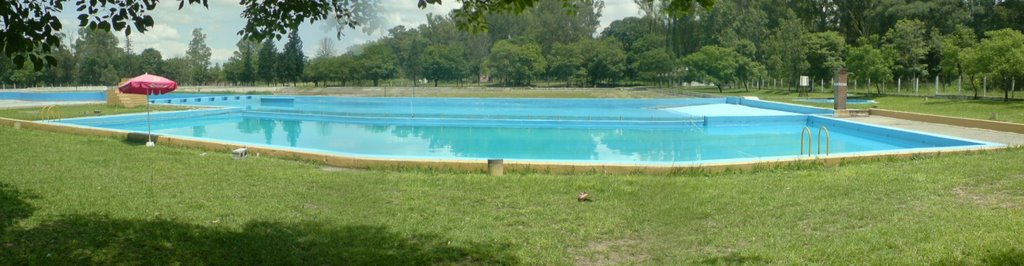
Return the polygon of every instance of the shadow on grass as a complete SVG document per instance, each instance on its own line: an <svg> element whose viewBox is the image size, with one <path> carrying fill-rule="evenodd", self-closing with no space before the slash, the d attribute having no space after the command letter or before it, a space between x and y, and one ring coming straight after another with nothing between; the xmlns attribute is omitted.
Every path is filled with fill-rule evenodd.
<svg viewBox="0 0 1024 266"><path fill-rule="evenodd" d="M0 184L0 264L13 265L81 265L104 264L161 265L181 264L186 265L254 265L269 264L314 265L477 264L515 264L519 261L509 253L510 245L485 243L454 243L440 236L429 234L402 234L380 226L341 226L312 223L289 224L269 222L252 222L235 229L213 226L204 226L161 219L117 219L96 215L72 215L42 222L38 225L25 228L14 226L15 222L31 216L34 210L24 199L25 195L7 184Z"/></svg>
<svg viewBox="0 0 1024 266"><path fill-rule="evenodd" d="M770 263L770 260L763 258L759 256L747 256L736 253L732 253L727 255L716 257L710 258L700 261L700 264L711 265L731 265L754 264L766 264Z"/></svg>
<svg viewBox="0 0 1024 266"><path fill-rule="evenodd" d="M933 265L1024 265L1024 250L1013 248L1008 249L990 250L980 254L980 257L975 260L969 261L962 259L949 259L941 260Z"/></svg>
<svg viewBox="0 0 1024 266"><path fill-rule="evenodd" d="M28 229L10 228L0 239L0 257L15 264L125 264L158 265L178 264L189 265L249 265L272 264L307 265L328 265L463 264L514 264L518 261L507 252L508 245L473 243L455 245L437 235L403 235L378 226L328 226L316 223L288 224L265 222L251 222L238 229L230 229L195 225L167 220L124 220L91 215L75 215L49 221Z"/></svg>
<svg viewBox="0 0 1024 266"><path fill-rule="evenodd" d="M124 143L133 146L140 146L145 145L149 140L150 142L149 134L132 132L128 133L126 138L121 141ZM155 142L159 142L160 135L153 134L151 140Z"/></svg>
<svg viewBox="0 0 1024 266"><path fill-rule="evenodd" d="M8 184L0 182L0 236L3 236L7 228L13 226L16 221L31 216L35 209L29 204L22 199L28 197Z"/></svg>

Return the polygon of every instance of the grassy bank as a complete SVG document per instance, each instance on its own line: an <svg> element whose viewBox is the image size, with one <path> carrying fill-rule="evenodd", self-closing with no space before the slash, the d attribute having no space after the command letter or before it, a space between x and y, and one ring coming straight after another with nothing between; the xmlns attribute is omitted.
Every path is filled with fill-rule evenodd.
<svg viewBox="0 0 1024 266"><path fill-rule="evenodd" d="M812 165L754 172L680 176L512 174L504 177L424 171L368 171L329 168L314 164L263 157L232 160L228 154L167 147L148 148L118 140L0 127L0 170L0 264L548 264L730 264L749 263L808 264L1024 264L1024 165L1024 149L972 154L855 163L834 167ZM574 199L577 192L590 191L596 201L582 204Z"/></svg>
<svg viewBox="0 0 1024 266"><path fill-rule="evenodd" d="M86 104L84 105L69 105L59 106L54 109L59 114L61 118L69 118L102 115L109 115L146 112L148 107L144 106L130 108L109 106L105 104ZM0 117L27 120L42 120L42 107L35 107L33 108L5 109L0 109ZM187 107L153 105L152 111L165 111L184 110L189 108Z"/></svg>
<svg viewBox="0 0 1024 266"><path fill-rule="evenodd" d="M996 120L1001 121L1019 123L1024 123L1024 101L1014 101L1008 102L989 100L949 99L902 96L886 96L858 95L854 94L850 97L862 99L872 99L878 103L867 105L848 105L847 107L853 109L863 109L873 107L894 110L979 119L990 119L995 112ZM717 89L711 88L682 88L682 90L690 90L699 92L719 94L729 96L756 96L768 100L830 108L832 104L819 104L797 101L799 93L783 90L754 90L746 91L742 89L732 89L719 93ZM832 94L816 92L810 94L807 98L832 98Z"/></svg>

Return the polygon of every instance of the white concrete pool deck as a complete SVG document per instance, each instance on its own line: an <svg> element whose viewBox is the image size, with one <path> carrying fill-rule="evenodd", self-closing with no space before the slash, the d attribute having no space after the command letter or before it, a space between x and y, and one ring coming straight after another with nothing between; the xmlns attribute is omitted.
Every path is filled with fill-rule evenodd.
<svg viewBox="0 0 1024 266"><path fill-rule="evenodd" d="M964 127L951 125L924 122L873 115L868 117L857 117L843 118L848 120L890 127L931 133L945 135L962 138L979 140L1016 146L1024 146L1024 134L991 130L985 129Z"/></svg>
<svg viewBox="0 0 1024 266"><path fill-rule="evenodd" d="M735 104L729 104L721 103L719 104L711 104L688 106L680 107L664 108L663 110L674 112L686 115L699 117L704 116L726 117L745 116L787 116L804 115L789 112L767 109L758 108Z"/></svg>

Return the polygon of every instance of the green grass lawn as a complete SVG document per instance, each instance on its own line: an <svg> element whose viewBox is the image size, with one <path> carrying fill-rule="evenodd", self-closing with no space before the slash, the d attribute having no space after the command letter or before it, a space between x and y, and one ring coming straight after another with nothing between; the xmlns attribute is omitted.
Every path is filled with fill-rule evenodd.
<svg viewBox="0 0 1024 266"><path fill-rule="evenodd" d="M147 112L146 106L130 108L109 106L105 104L86 104L84 105L72 105L58 106L56 110L59 112L62 118L68 118L88 116L96 116L95 111L99 111L101 115L110 115L132 113ZM41 114L43 107L35 107L33 108L7 109L0 109L0 117L27 120L42 120ZM160 105L152 105L152 111L168 111L189 109L189 107L170 106Z"/></svg>
<svg viewBox="0 0 1024 266"><path fill-rule="evenodd" d="M990 119L995 112L998 121L1024 123L1024 101L1014 101L1008 102L988 100L964 100L900 96L876 96L851 94L852 98L872 99L878 102L874 105L847 105L851 109L864 109L872 107L894 110L979 119ZM798 93L784 90L756 90L752 89L748 92L742 89L729 89L720 94L716 88L685 88L681 90L688 90L732 96L757 96L766 100L776 101L828 108L832 108L832 104L819 104L797 101ZM831 98L833 94L816 92L810 94L809 98Z"/></svg>
<svg viewBox="0 0 1024 266"><path fill-rule="evenodd" d="M304 264L528 264L782 264L1024 264L1024 149L909 159L858 162L835 167L807 165L742 173L667 176L511 174L503 177L426 171L369 171L325 168L321 165L263 157L234 160L228 154L159 146L153 149L111 138L90 137L0 127L0 260L0 264ZM579 191L591 192L596 201L581 204L574 199Z"/></svg>

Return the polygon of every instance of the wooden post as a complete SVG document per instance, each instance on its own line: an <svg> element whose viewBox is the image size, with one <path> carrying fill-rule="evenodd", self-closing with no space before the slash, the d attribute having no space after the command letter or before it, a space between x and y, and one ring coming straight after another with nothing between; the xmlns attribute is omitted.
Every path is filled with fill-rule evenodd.
<svg viewBox="0 0 1024 266"><path fill-rule="evenodd" d="M489 159L487 160L488 166L488 174L492 176L503 176L504 172L503 167L503 159Z"/></svg>

